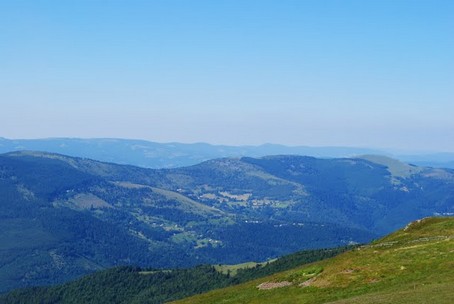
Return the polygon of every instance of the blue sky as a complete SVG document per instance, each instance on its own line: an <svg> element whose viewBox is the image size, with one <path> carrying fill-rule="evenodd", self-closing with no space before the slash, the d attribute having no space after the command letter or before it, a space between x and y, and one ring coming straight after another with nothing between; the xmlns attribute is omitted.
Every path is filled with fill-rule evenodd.
<svg viewBox="0 0 454 304"><path fill-rule="evenodd" d="M162 142L204 142L235 145L271 143L319 146L355 146L409 150L454 151L454 1L419 0L301 1L234 1L165 0L161 1L75 1L40 1L2 0L0 6L0 136L10 138L69 137L108 137L137 138Z"/></svg>

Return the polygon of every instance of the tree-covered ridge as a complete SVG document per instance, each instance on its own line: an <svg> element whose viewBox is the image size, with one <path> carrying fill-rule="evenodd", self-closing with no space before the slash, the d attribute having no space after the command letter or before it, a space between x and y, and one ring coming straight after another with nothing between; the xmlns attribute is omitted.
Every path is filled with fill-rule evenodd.
<svg viewBox="0 0 454 304"><path fill-rule="evenodd" d="M69 283L53 287L37 287L13 291L0 297L0 303L37 303L65 303L69 304L84 303L161 303L182 298L215 289L237 284L285 270L290 269L299 265L325 259L350 249L347 247L339 248L305 251L300 252L279 258L271 262L261 263L250 269L239 269L236 275L223 274L214 267L209 265L203 265L188 269L156 270L128 266L115 268L95 273Z"/></svg>

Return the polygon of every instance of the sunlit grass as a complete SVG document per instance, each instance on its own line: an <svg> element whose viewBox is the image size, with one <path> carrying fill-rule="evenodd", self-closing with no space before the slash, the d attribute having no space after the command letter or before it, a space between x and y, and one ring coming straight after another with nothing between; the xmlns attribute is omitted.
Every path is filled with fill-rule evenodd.
<svg viewBox="0 0 454 304"><path fill-rule="evenodd" d="M178 303L325 303L329 302L344 303L454 303L454 238L454 218L430 218L413 224L393 234L366 246L361 247L327 260L300 267L241 285L214 291L177 302ZM292 282L291 286L266 290L258 290L257 285L267 282L285 282Z"/></svg>

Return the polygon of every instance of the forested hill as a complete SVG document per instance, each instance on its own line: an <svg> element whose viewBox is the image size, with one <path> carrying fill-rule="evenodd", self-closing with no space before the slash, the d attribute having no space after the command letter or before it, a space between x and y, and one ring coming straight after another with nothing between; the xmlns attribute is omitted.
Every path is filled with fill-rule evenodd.
<svg viewBox="0 0 454 304"><path fill-rule="evenodd" d="M222 263L233 264L248 261L261 261L304 249L324 248L366 242L423 216L454 213L454 174L452 170L416 167L383 157L368 156L351 159L322 159L294 156L273 156L261 158L218 159L185 168L152 170L40 152L14 152L0 155L0 286L3 291L18 287L57 283L97 270L119 265L134 265L142 267L187 267L203 263L217 264Z"/></svg>
<svg viewBox="0 0 454 304"><path fill-rule="evenodd" d="M182 300L177 303L294 303L299 302L311 304L332 303L343 304L352 303L451 303L454 299L452 292L454 275L452 260L454 217L424 218L409 224L402 229L372 243L359 246L298 252L275 260L259 264L200 266L189 269L157 270L132 267L119 267L95 273L69 283L52 287L30 288L14 291L0 297L0 303L37 303L162 303L199 294Z"/></svg>

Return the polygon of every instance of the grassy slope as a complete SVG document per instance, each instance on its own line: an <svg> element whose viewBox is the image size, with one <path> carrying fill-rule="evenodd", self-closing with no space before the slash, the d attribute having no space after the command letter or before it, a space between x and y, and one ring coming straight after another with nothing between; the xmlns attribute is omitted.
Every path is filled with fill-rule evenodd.
<svg viewBox="0 0 454 304"><path fill-rule="evenodd" d="M175 303L343 303L454 303L454 241L454 218L431 218L418 222L412 223L409 227L377 241L368 246L364 246L331 259L300 267L241 285L213 291L208 293L182 300ZM256 287L263 282L281 282L288 281L294 285L268 290L260 290ZM318 269L324 270L314 278L309 287L301 287L298 285L312 277L310 273Z"/></svg>
<svg viewBox="0 0 454 304"><path fill-rule="evenodd" d="M229 274L233 276L235 276L237 273L239 269L247 269L256 267L261 264L254 262L245 262L247 263L243 263L234 265L216 265L214 266L216 270L224 274Z"/></svg>
<svg viewBox="0 0 454 304"><path fill-rule="evenodd" d="M393 177L407 178L414 174L421 172L423 168L410 165L395 159L390 158L385 156L375 155L366 155L358 157L371 162L382 165L386 167Z"/></svg>

